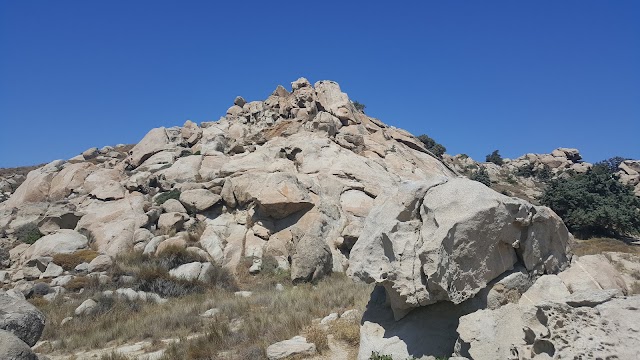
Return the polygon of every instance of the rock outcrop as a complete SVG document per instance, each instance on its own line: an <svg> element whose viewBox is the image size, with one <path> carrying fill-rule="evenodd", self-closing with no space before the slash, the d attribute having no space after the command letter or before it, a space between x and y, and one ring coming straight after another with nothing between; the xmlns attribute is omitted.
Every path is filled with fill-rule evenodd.
<svg viewBox="0 0 640 360"><path fill-rule="evenodd" d="M37 255L52 256L41 248L59 231L76 231L88 239L76 247L88 246L112 258L125 251L163 249L170 245L187 246L187 242L168 239L175 236L192 240L196 232L201 239L194 244L210 255L209 259L235 271L242 258L249 258L255 265L251 271L259 271L263 256L275 257L282 268L290 269L294 281L313 281L332 271L342 272L348 267L350 251L377 196L405 180L426 180L434 176L456 176L442 162L429 154L420 141L407 132L389 126L358 111L336 82L321 81L312 86L305 78L293 82L291 92L279 87L264 101L236 101L219 121L196 124L188 120L182 127L153 129L134 147L93 148L68 161L57 161L32 171L8 200L0 204L0 228L13 240L19 226L32 223L41 224L42 233L50 234L37 241L20 259L28 260ZM17 262L11 271L19 271Z"/></svg>
<svg viewBox="0 0 640 360"><path fill-rule="evenodd" d="M440 177L428 182L407 182L376 200L374 208L366 219L362 233L353 248L348 273L363 280L384 286L397 320L411 309L441 301L448 301L458 304L473 297L491 281L520 263L533 276L559 272L568 266L570 258L567 252L570 235L559 217L547 208L532 205L522 200L502 195L477 182L465 179Z"/></svg>

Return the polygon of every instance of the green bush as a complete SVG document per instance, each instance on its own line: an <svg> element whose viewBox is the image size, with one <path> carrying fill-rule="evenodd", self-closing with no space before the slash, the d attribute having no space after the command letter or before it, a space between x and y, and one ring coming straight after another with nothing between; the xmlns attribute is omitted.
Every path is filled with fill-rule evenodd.
<svg viewBox="0 0 640 360"><path fill-rule="evenodd" d="M582 237L599 236L617 236L640 233L640 198L636 197L631 188L619 182L617 176L612 173L610 167L605 164L599 163L584 174L580 174L564 179L551 180L540 199L541 203L553 209L564 221L571 232Z"/></svg>
<svg viewBox="0 0 640 360"><path fill-rule="evenodd" d="M471 173L472 174L468 177L472 180L477 181L487 186L491 186L491 181L488 173L485 167L480 165L479 169Z"/></svg>
<svg viewBox="0 0 640 360"><path fill-rule="evenodd" d="M498 165L502 165L503 164L503 160L500 154L499 155L499 150L494 150L492 153L486 156L486 162L490 162Z"/></svg>
<svg viewBox="0 0 640 360"><path fill-rule="evenodd" d="M170 199L179 199L181 193L179 189L175 189L170 190L170 191L162 193L155 198L155 202L157 205L161 205L165 202Z"/></svg>
<svg viewBox="0 0 640 360"><path fill-rule="evenodd" d="M520 167L515 171L515 175L522 177L528 178L530 177L534 177L541 181L546 181L550 180L553 176L553 174L550 167L545 164L542 168L536 169L534 165L530 163L531 164L524 165Z"/></svg>
<svg viewBox="0 0 640 360"><path fill-rule="evenodd" d="M363 113L366 107L367 106L357 101L353 101L353 104L356 109L357 110Z"/></svg>
<svg viewBox="0 0 640 360"><path fill-rule="evenodd" d="M418 136L418 138L425 146L429 151L439 158L442 158L442 155L446 152L446 148L442 145L438 143L427 135L423 134Z"/></svg>
<svg viewBox="0 0 640 360"><path fill-rule="evenodd" d="M629 160L629 158L619 157L621 156L617 156L602 161L596 164L597 165L602 165L608 167L609 171L613 173L617 172L619 170L619 166L623 161L628 160Z"/></svg>
<svg viewBox="0 0 640 360"><path fill-rule="evenodd" d="M39 231L37 224L33 223L28 223L17 228L14 234L18 240L24 243L29 244L33 244L44 235Z"/></svg>

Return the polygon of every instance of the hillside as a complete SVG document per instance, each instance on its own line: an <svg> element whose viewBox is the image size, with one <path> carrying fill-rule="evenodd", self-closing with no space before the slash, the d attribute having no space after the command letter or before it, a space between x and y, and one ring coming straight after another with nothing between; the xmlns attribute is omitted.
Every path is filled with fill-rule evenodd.
<svg viewBox="0 0 640 360"><path fill-rule="evenodd" d="M587 171L593 165L582 162L578 150L561 148L549 154L529 154L502 164L479 163L464 155L435 157L416 136L364 114L332 80L311 84L302 77L291 84L291 92L280 85L265 101L247 101L238 95L219 121L150 130L137 144L89 149L69 160L57 160L23 174L4 170L0 179L4 196L0 201L0 298L12 312L0 313L0 345L0 355L22 351L29 360L32 351L52 359L83 358L119 359L123 356L156 359L279 359L294 356L318 359L375 358L374 354L430 359L456 355L471 359L497 359L514 350L521 358L615 356L622 359L639 353L637 334L629 332L639 314L631 310L639 301L640 283L637 247L624 244L613 253L572 253L577 244L558 214L536 202L547 180ZM640 189L639 161L626 160L619 165L620 181ZM491 188L466 178L482 167L488 172ZM559 327L528 315L537 311L565 325ZM488 321L500 330L491 335L483 332ZM618 322L601 325L608 310ZM572 319L582 312L589 315L581 324ZM15 331L14 318L25 331Z"/></svg>

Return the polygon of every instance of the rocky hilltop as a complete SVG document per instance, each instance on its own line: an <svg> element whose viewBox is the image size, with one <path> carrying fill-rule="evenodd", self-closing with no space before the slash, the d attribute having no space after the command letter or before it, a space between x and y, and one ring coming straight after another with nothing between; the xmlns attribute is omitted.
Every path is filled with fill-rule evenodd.
<svg viewBox="0 0 640 360"><path fill-rule="evenodd" d="M115 297L161 305L180 288L199 286L226 271L241 279L277 269L288 275L292 284L317 283L330 274L345 273L355 280L377 284L361 321L358 359L368 359L376 353L400 359L456 356L471 359L618 358L629 359L640 357L638 345L638 281L636 260L618 254L576 257L570 251L573 238L559 217L548 208L497 192L460 174L481 165L464 156L437 158L411 133L387 125L361 112L334 81L320 81L312 85L304 77L292 83L291 92L280 85L266 100L249 102L238 96L220 120L198 124L188 121L181 127L151 129L138 144L89 149L72 159L54 161L13 182L0 206L0 282L8 292L0 294L7 302L20 303L23 295L44 303L63 300L82 302L58 326L104 311ZM495 166L484 164L495 181L503 181L519 168L549 169L554 177L565 171L585 172L588 167L573 149L558 149L549 156L530 155ZM315 356L316 346L300 336L276 343L253 358L281 359L290 355ZM38 314L34 339L5 335L13 350L33 359L28 347L40 337L42 321ZM239 333L243 318L233 319L227 332ZM230 306L210 309L202 317L214 318ZM326 328L339 317L336 312L319 321ZM248 358L221 350L211 356ZM631 183L639 179L630 170L623 180ZM240 291L232 296L249 299L251 291ZM277 291L301 294L280 284ZM634 172L637 163L622 163ZM139 263L153 263L153 272Z"/></svg>

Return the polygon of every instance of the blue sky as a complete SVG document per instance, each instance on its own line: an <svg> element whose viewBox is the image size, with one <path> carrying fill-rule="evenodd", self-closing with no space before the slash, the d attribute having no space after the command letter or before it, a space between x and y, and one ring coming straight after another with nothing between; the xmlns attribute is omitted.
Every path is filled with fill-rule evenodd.
<svg viewBox="0 0 640 360"><path fill-rule="evenodd" d="M417 1L413 2L367 1L268 2L158 1L20 1L0 0L0 167L35 164L73 156L90 147L137 142L152 127L182 125L187 118L197 122L215 120L224 114L237 94L249 100L265 99L279 83L289 88L290 82L303 75L311 81L334 79L351 98L366 104L368 114L418 135L424 132L445 145L451 154L466 153L479 160L496 148L506 157L516 157L527 152L549 152L557 147L578 147L587 161L596 161L613 156L640 157L640 1Z"/></svg>

